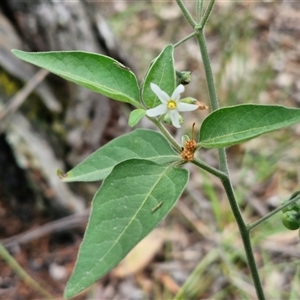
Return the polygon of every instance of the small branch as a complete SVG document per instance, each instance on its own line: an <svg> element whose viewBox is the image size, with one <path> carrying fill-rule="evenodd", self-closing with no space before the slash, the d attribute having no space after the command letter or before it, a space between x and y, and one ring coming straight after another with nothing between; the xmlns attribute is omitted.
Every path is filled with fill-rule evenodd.
<svg viewBox="0 0 300 300"><path fill-rule="evenodd" d="M192 163L203 169L212 174L221 179L223 178L224 180L227 176L227 174L211 166L200 160L196 158L196 159L193 160Z"/></svg>
<svg viewBox="0 0 300 300"><path fill-rule="evenodd" d="M182 44L188 40L194 37L199 33L196 32L194 32L190 34L184 38L173 45L174 47L175 48Z"/></svg>
<svg viewBox="0 0 300 300"><path fill-rule="evenodd" d="M195 27L197 23L195 21L192 17L191 15L183 3L182 0L176 0L176 1L182 12L184 16L189 23L193 28Z"/></svg>
<svg viewBox="0 0 300 300"><path fill-rule="evenodd" d="M298 195L298 196L289 201L283 205L275 209L258 220L254 222L253 223L248 225L248 230L249 232L257 226L271 217L277 213L281 211L286 207L290 205L299 200L300 200L300 195Z"/></svg>
<svg viewBox="0 0 300 300"><path fill-rule="evenodd" d="M203 28L205 25L209 17L214 5L215 1L216 0L211 0L209 4L201 21L199 25L199 28ZM198 25L197 26L198 28Z"/></svg>

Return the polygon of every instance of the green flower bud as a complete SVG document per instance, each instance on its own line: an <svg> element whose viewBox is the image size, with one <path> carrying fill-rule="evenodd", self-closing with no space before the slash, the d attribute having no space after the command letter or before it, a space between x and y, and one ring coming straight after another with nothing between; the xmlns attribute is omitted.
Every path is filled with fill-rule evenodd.
<svg viewBox="0 0 300 300"><path fill-rule="evenodd" d="M282 218L282 222L285 227L290 230L296 230L300 228L300 218L299 213L292 210L293 211L288 211L284 213L283 214Z"/></svg>
<svg viewBox="0 0 300 300"><path fill-rule="evenodd" d="M169 114L165 114L163 120L163 122L167 124L172 125L172 122L170 117Z"/></svg>
<svg viewBox="0 0 300 300"><path fill-rule="evenodd" d="M187 97L180 100L180 102L182 102L190 104L196 104L197 100L197 99L191 97Z"/></svg>
<svg viewBox="0 0 300 300"><path fill-rule="evenodd" d="M181 84L186 85L190 83L191 79L191 72L189 71L176 71L177 83L177 85Z"/></svg>
<svg viewBox="0 0 300 300"><path fill-rule="evenodd" d="M171 125L173 125L172 121L168 113L167 112L164 116L163 121L165 123ZM183 124L184 120L182 116L179 114L179 123L180 125Z"/></svg>

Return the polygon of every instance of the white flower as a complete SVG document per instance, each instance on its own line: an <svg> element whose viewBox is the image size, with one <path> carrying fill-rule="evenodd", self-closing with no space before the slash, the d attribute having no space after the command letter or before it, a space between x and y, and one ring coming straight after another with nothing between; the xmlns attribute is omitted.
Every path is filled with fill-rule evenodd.
<svg viewBox="0 0 300 300"><path fill-rule="evenodd" d="M181 127L179 122L180 116L179 112L192 111L198 109L198 105L191 104L180 102L180 95L184 90L184 86L180 84L176 88L170 97L166 92L162 91L158 85L151 83L150 86L152 90L156 95L162 103L156 107L147 110L146 113L149 117L154 117L159 115L168 114L171 120L173 125L177 128Z"/></svg>

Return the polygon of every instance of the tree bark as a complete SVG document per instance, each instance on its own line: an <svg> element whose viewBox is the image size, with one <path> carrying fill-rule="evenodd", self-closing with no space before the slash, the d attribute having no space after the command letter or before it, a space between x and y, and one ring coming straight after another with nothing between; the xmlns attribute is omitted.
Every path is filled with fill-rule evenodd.
<svg viewBox="0 0 300 300"><path fill-rule="evenodd" d="M65 184L59 183L51 177L53 172L63 164L59 161L67 162L68 168L72 167L97 148L104 142L129 129L117 126L121 117L119 113L120 104L110 101L105 97L63 80L54 75L50 75L34 90L40 102L31 100L31 95L10 120L10 124L6 127L4 133L19 160L24 155L17 144L12 142L11 136L17 134L27 146L31 157L27 163L26 171L34 172L29 167L35 159L39 160L36 167L48 186L47 192L39 186L40 193L45 197L53 198L61 205L71 211L78 211L82 209L82 199L74 195ZM5 24L0 33L0 38L6 42L0 45L0 64L4 73L14 85L15 91L21 86L20 82L28 82L38 70L34 67L22 62L13 56L10 50L14 48L31 51L80 50L99 53L114 57L122 63L132 68L131 64L120 48L107 23L101 14L101 4L82 1L60 2L52 0L18 1L10 0L2 0L0 4L0 24ZM1 99L5 108L13 100L12 95L2 92ZM42 142L37 148L29 145L30 141ZM66 197L71 197L75 202L71 205L67 205ZM23 132L27 125L27 133ZM21 125L23 130L17 130ZM39 151L44 153L35 153Z"/></svg>

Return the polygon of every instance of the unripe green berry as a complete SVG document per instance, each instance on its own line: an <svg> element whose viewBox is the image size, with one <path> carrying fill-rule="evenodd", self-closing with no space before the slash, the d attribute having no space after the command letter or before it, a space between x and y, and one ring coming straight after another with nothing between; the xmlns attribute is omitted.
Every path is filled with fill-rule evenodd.
<svg viewBox="0 0 300 300"><path fill-rule="evenodd" d="M300 228L300 221L298 212L292 210L290 211L284 212L282 218L282 222L284 226L288 229L292 230L296 230Z"/></svg>

